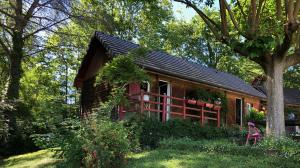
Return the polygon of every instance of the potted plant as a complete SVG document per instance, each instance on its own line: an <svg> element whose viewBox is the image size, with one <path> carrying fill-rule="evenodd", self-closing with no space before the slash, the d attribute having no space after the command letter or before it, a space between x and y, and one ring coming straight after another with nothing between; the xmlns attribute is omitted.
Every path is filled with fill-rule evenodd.
<svg viewBox="0 0 300 168"><path fill-rule="evenodd" d="M265 113L262 111L258 111L258 110L254 108L250 108L252 109L249 109L249 113L246 116L246 121L248 122L252 122L256 124L260 124L263 123L263 122L265 118Z"/></svg>
<svg viewBox="0 0 300 168"><path fill-rule="evenodd" d="M221 99L222 98L217 98L214 102L214 104L220 106L222 104Z"/></svg>

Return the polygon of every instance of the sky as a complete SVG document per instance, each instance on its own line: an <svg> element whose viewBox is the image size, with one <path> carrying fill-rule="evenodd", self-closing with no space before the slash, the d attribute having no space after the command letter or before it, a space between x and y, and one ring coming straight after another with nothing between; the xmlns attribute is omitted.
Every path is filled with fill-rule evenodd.
<svg viewBox="0 0 300 168"><path fill-rule="evenodd" d="M193 9L189 8L186 8L186 5L184 5L181 3L177 2L173 2L173 11L176 19L191 20L196 14L196 13Z"/></svg>
<svg viewBox="0 0 300 168"><path fill-rule="evenodd" d="M175 2L173 0L172 5L173 3L173 9L174 15L176 19L190 20L196 15L198 14L191 8L187 8L186 5L182 4L183 3ZM213 6L214 8L218 8L219 4L217 0Z"/></svg>

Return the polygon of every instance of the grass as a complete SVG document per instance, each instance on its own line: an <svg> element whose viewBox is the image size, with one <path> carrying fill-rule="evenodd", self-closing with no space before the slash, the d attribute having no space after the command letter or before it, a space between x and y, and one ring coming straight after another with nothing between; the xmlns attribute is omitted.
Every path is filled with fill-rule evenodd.
<svg viewBox="0 0 300 168"><path fill-rule="evenodd" d="M139 153L132 153L127 156L127 164L126 168L197 168L208 167L217 168L221 167L240 168L246 167L261 168L285 167L294 168L292 167L298 168L300 164L298 161L277 156L259 155L253 154L250 150L251 155L245 154L238 154L239 151L232 153L225 153L208 150L202 150L202 148L193 149L186 146L181 146L180 140L178 141L174 141L169 144L165 143L165 145L158 149ZM48 168L55 167L60 160L54 158L53 155L55 153L50 150L41 150L36 152L15 156L6 159L0 163L0 168L24 168L28 167L33 168ZM215 141L201 141L201 144L207 146L217 146L221 144L228 146L231 146L225 141ZM198 142L190 142L191 147L196 147Z"/></svg>
<svg viewBox="0 0 300 168"><path fill-rule="evenodd" d="M54 152L53 152L50 150L41 150L36 152L19 155L7 158L0 163L0 167L5 168L51 168L56 166L56 164L60 161L57 159L53 158Z"/></svg>
<svg viewBox="0 0 300 168"><path fill-rule="evenodd" d="M194 168L205 167L220 168L226 167L239 168L244 167L263 168L284 167L295 168L299 167L299 163L289 161L284 158L272 157L263 157L247 156L224 154L204 152L200 152L185 150L177 150L159 149L156 150L143 152L138 154L133 154L129 155L129 158L127 168L189 168Z"/></svg>

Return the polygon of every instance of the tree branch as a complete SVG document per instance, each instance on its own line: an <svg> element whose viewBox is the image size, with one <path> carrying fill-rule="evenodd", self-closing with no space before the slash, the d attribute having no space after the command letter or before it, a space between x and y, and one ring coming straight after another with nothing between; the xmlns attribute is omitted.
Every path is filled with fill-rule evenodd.
<svg viewBox="0 0 300 168"><path fill-rule="evenodd" d="M276 13L277 19L278 19L282 20L280 19L282 15L281 1L282 0L276 0Z"/></svg>
<svg viewBox="0 0 300 168"><path fill-rule="evenodd" d="M221 30L223 35L227 37L229 36L227 25L227 18L225 5L224 0L219 0L220 11L221 21Z"/></svg>
<svg viewBox="0 0 300 168"><path fill-rule="evenodd" d="M9 27L4 24L0 22L0 26L7 32L11 35L12 35L13 28Z"/></svg>
<svg viewBox="0 0 300 168"><path fill-rule="evenodd" d="M250 52L242 46L243 44L238 41L234 39L231 39L223 34L220 35L218 32L220 31L220 26L218 25L201 11L196 5L187 0L173 0L182 3L194 9L203 20L209 28L213 33L217 40L231 47L234 51L238 53L242 56L248 57ZM236 44L233 48L232 45L234 43Z"/></svg>
<svg viewBox="0 0 300 168"><path fill-rule="evenodd" d="M300 0L297 0L295 4L295 8L293 14L295 19L296 18L297 19L300 8Z"/></svg>
<svg viewBox="0 0 300 168"><path fill-rule="evenodd" d="M288 0L287 14L288 18L288 22L294 23L292 22L296 21L294 19L294 0Z"/></svg>
<svg viewBox="0 0 300 168"><path fill-rule="evenodd" d="M4 41L2 41L1 37L0 40L0 44L8 56L9 55L11 54L9 48L5 45Z"/></svg>
<svg viewBox="0 0 300 168"><path fill-rule="evenodd" d="M10 14L0 8L0 13L1 13L7 16L12 18L16 18L16 16Z"/></svg>
<svg viewBox="0 0 300 168"><path fill-rule="evenodd" d="M41 31L46 30L56 25L65 21L69 19L69 17L67 17L63 19L51 24L45 26L39 29L35 30L35 31L24 36L23 39L26 39Z"/></svg>
<svg viewBox="0 0 300 168"><path fill-rule="evenodd" d="M251 0L249 7L248 23L249 25L248 33L250 37L254 36L256 31L256 15L257 9L256 0Z"/></svg>
<svg viewBox="0 0 300 168"><path fill-rule="evenodd" d="M182 3L188 6L189 7L193 8L197 13L203 20L209 28L213 33L217 39L221 40L222 38L218 32L219 31L221 30L219 25L214 22L214 21L204 14L205 13L201 10L194 4L187 0L174 0L174 1Z"/></svg>
<svg viewBox="0 0 300 168"><path fill-rule="evenodd" d="M236 30L241 34L243 33L241 32L238 24L233 14L231 9L230 8L230 7L226 1L227 0L223 0L226 8L229 14L231 20Z"/></svg>
<svg viewBox="0 0 300 168"><path fill-rule="evenodd" d="M239 0L237 0L237 3L238 7L244 18L248 17L247 16L243 10L243 8L240 3Z"/></svg>
<svg viewBox="0 0 300 168"><path fill-rule="evenodd" d="M255 17L256 21L256 29L257 29L260 22L260 15L263 9L263 5L265 0L259 0L259 6L258 6L256 14L256 19Z"/></svg>
<svg viewBox="0 0 300 168"><path fill-rule="evenodd" d="M26 26L28 22L33 15L34 10L38 7L39 3L39 0L34 0L34 1L29 8L26 14L25 13L24 21L25 19L24 25Z"/></svg>

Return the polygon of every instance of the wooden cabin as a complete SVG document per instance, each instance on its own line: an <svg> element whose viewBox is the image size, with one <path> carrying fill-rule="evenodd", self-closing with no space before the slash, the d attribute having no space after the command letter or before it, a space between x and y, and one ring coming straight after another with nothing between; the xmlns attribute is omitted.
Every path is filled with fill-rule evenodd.
<svg viewBox="0 0 300 168"><path fill-rule="evenodd" d="M187 118L191 118L199 121L201 125L210 122L215 122L217 126L224 125L242 125L249 108L253 107L257 109L261 109L261 100L265 100L266 95L236 76L211 68L159 51L150 51L141 59L136 60L136 64L145 69L151 80L141 86L133 83L128 86L128 94L133 103L129 109L119 106L119 118L124 118L130 111L134 111L156 116L163 121L176 117ZM109 92L109 86L105 84L98 86L94 86L95 77L104 64L121 54L125 54L131 50L139 48L139 45L102 32L95 32L77 75L75 79L74 85L81 90L81 112L85 113L95 106L98 106L100 101L105 101ZM222 105L199 101L187 98L187 94L198 88L211 92L216 92L224 94L227 99L227 112L222 112Z"/></svg>

